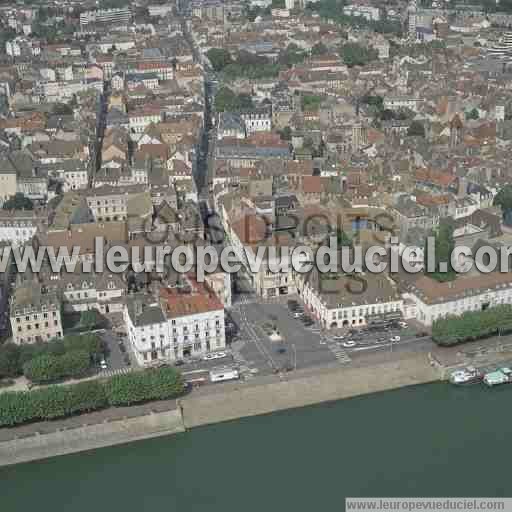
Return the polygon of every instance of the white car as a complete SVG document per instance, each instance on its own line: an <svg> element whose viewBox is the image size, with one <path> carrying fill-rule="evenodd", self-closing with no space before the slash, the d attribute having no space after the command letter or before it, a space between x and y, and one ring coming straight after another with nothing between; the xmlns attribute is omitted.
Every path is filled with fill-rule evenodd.
<svg viewBox="0 0 512 512"><path fill-rule="evenodd" d="M399 322L399 326L404 329L408 327L407 323L405 322Z"/></svg>
<svg viewBox="0 0 512 512"><path fill-rule="evenodd" d="M207 361L208 360L213 360L222 358L226 357L227 354L224 352L213 352L215 353L206 354L203 358L203 360Z"/></svg>
<svg viewBox="0 0 512 512"><path fill-rule="evenodd" d="M401 340L400 336L394 336L390 338L390 340L392 343L395 342L399 342Z"/></svg>
<svg viewBox="0 0 512 512"><path fill-rule="evenodd" d="M345 348L352 348L356 346L356 342L352 340L350 340L343 342L342 345Z"/></svg>
<svg viewBox="0 0 512 512"><path fill-rule="evenodd" d="M342 335L335 335L334 337L333 335L333 340L336 341L340 341L344 340L344 336Z"/></svg>
<svg viewBox="0 0 512 512"><path fill-rule="evenodd" d="M108 366L105 360L106 359L102 359L100 362L100 368L104 370L108 368Z"/></svg>

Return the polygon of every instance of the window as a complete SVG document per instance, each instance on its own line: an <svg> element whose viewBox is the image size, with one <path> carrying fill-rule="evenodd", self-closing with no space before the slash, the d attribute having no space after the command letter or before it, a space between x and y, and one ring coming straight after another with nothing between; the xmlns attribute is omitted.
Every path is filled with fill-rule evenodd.
<svg viewBox="0 0 512 512"><path fill-rule="evenodd" d="M200 342L198 343L194 343L194 351L200 351L201 349L201 344Z"/></svg>
<svg viewBox="0 0 512 512"><path fill-rule="evenodd" d="M17 324L18 323L20 323L20 319L21 320L18 316L16 319Z"/></svg>
<svg viewBox="0 0 512 512"><path fill-rule="evenodd" d="M54 326L57 326L58 325L58 321L56 319L54 322Z"/></svg>

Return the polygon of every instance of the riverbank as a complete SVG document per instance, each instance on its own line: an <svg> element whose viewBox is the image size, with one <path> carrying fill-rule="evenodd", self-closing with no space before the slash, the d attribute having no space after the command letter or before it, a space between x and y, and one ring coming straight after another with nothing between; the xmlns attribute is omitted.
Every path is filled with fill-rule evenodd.
<svg viewBox="0 0 512 512"><path fill-rule="evenodd" d="M126 443L149 438L174 434L194 427L299 407L439 380L439 371L432 367L426 354L409 354L396 360L358 368L345 368L317 369L289 374L281 377L275 376L253 380L249 383L238 382L206 387L179 400L179 407L173 402L147 404L131 410L125 408L126 416L118 409L83 415L63 420L0 430L0 466L7 465Z"/></svg>
<svg viewBox="0 0 512 512"><path fill-rule="evenodd" d="M322 370L318 369L288 374L281 379L274 377L272 381L262 382L252 385L233 383L226 385L222 391L215 387L204 390L203 394L192 394L181 401L183 416L185 427L189 428L251 416L264 414L367 394L414 385L428 383L440 380L440 372L431 365L427 354L408 354L393 360L365 367L352 368L348 367Z"/></svg>

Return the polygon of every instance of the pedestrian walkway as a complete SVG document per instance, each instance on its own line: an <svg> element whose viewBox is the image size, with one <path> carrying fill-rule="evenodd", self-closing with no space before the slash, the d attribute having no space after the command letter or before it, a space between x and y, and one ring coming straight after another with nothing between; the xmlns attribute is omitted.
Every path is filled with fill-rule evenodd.
<svg viewBox="0 0 512 512"><path fill-rule="evenodd" d="M333 354L339 362L341 364L348 364L352 361L346 350L341 347L338 343L332 340L332 338L325 334L322 334L320 344L327 344L328 348Z"/></svg>
<svg viewBox="0 0 512 512"><path fill-rule="evenodd" d="M102 377L112 377L118 375L122 375L130 373L133 371L133 367L124 367L126 368L113 369L109 369L101 371L99 375Z"/></svg>

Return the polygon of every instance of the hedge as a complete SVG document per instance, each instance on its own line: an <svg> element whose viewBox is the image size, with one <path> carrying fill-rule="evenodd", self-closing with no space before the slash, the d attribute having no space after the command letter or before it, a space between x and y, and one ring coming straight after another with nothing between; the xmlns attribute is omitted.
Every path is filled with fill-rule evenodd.
<svg viewBox="0 0 512 512"><path fill-rule="evenodd" d="M433 341L442 346L450 346L469 341L501 334L512 332L512 305L500 305L483 311L467 312L459 316L450 316L434 321L432 329L432 335Z"/></svg>
<svg viewBox="0 0 512 512"><path fill-rule="evenodd" d="M170 368L163 368L164 371L150 371L120 375L112 377L105 385L106 392L109 403L116 406L129 405L139 402L150 400L159 400L172 398L178 396L183 390L183 382L180 374L175 371L168 371Z"/></svg>
<svg viewBox="0 0 512 512"><path fill-rule="evenodd" d="M45 354L35 358L25 363L23 367L24 375L33 382L38 383L46 383L59 380L66 378L75 378L83 376L90 367L90 357L89 353L83 350L76 350L71 352L67 352L60 356Z"/></svg>
<svg viewBox="0 0 512 512"><path fill-rule="evenodd" d="M67 417L72 415L101 409L109 406L126 405L152 400L175 398L184 392L184 385L181 375L175 368L164 367L157 369L152 369L114 377L103 381L97 380L86 381L72 385L55 385L36 390L19 392L5 392L0 394L0 427L11 426L29 422ZM130 397L127 392L134 392L134 396Z"/></svg>
<svg viewBox="0 0 512 512"><path fill-rule="evenodd" d="M88 381L70 386L51 386L47 388L24 392L5 392L0 395L0 426L9 426L39 420L50 420L88 411L97 410L108 405L102 384L98 381Z"/></svg>

